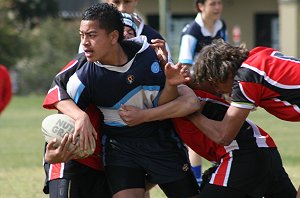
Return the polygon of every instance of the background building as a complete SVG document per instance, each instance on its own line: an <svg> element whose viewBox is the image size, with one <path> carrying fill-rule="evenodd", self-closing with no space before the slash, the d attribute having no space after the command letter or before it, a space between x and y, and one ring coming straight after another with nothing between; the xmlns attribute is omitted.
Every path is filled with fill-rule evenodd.
<svg viewBox="0 0 300 198"><path fill-rule="evenodd" d="M275 48L290 56L300 57L300 0L223 0L224 8L222 18L226 21L229 37L229 42L233 44L246 43L247 48L251 49L256 46L262 45ZM161 32L167 40L173 53L173 57L176 59L178 55L179 46L181 31L185 24L191 21L195 18L196 14L194 7L194 0L139 0L137 13L150 25ZM68 18L76 17L80 17L83 10L90 5L100 0L88 0L84 1L78 0L64 0L59 2L61 9L61 16Z"/></svg>
<svg viewBox="0 0 300 198"><path fill-rule="evenodd" d="M300 57L300 0L254 0L250 1L246 0L223 0L224 9L222 17L226 22L229 36L229 41L234 45L233 30L238 33L240 30L240 35L235 35L236 40L239 36L240 42L245 42L249 49L259 45L270 46L282 51L287 55ZM148 24L159 30L159 14L165 18L166 22L166 36L168 41L171 46L175 59L178 54L178 48L182 27L188 22L194 19L196 13L194 7L194 0L158 0L152 1L144 0L140 0L138 6L138 10L142 15ZM165 9L159 8L162 5L166 5Z"/></svg>

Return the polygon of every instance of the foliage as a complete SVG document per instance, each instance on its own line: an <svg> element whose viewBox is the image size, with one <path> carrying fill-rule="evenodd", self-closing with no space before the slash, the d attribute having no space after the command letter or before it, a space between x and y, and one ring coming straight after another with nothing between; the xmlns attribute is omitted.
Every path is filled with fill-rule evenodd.
<svg viewBox="0 0 300 198"><path fill-rule="evenodd" d="M19 57L20 57L24 55L24 51L22 47L21 49L20 46L23 46L25 41L21 40L19 36L19 33L13 29L10 25L7 25L2 23L0 26L0 63L5 65L9 68L15 64L18 56Z"/></svg>
<svg viewBox="0 0 300 198"><path fill-rule="evenodd" d="M27 50L27 55L18 61L16 68L18 72L19 89L19 93L26 94L34 92L39 93L44 93L48 90L54 76L64 65L74 57L77 52L80 40L78 32L79 22L77 21L66 21L59 19L47 18L37 28L24 30L21 36L23 40L26 40L28 45L24 46Z"/></svg>
<svg viewBox="0 0 300 198"><path fill-rule="evenodd" d="M50 17L57 17L58 15L59 10L58 3L56 0L11 0L11 11L13 11L16 19L22 23L23 24L31 28L38 24L40 20Z"/></svg>

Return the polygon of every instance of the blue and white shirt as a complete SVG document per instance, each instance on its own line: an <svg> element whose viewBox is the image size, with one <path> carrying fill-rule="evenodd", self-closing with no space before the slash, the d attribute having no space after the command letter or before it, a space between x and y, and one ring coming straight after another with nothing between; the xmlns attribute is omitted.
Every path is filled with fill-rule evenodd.
<svg viewBox="0 0 300 198"><path fill-rule="evenodd" d="M201 49L206 45L211 44L211 42L215 39L221 38L227 41L227 32L226 25L224 21L220 19L215 22L214 27L214 31L212 34L204 25L204 23L202 19L201 13L198 13L195 19L195 20L188 24L183 28L181 39L179 57L179 62L183 63L184 64L193 64L195 58Z"/></svg>
<svg viewBox="0 0 300 198"><path fill-rule="evenodd" d="M104 116L104 125L121 127L126 125L119 116L118 112L122 104L131 105L142 109L156 107L160 92L164 85L165 81L165 76L163 71L160 67L155 51L150 47L145 38L142 45L128 41L131 45L123 46L125 51L135 49L136 50L133 58L129 62L122 66L104 65L98 62L87 62L71 76L67 84L67 91L70 96L81 109L85 109L89 103L93 103L100 109Z"/></svg>

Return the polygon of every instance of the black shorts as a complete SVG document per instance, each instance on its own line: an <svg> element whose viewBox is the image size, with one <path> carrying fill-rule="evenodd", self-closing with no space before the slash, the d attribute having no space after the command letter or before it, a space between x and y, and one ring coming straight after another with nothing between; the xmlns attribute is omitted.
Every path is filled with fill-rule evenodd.
<svg viewBox="0 0 300 198"><path fill-rule="evenodd" d="M204 198L213 198L220 197L229 198L237 196L241 198L246 197L251 197L258 198L262 197L269 198L278 198L282 197L287 198L292 198L296 197L296 190L284 169L280 155L276 148L258 148L251 150L238 150L230 152L227 156L224 156L221 163L212 176L208 185L204 186L203 190L200 195Z"/></svg>
<svg viewBox="0 0 300 198"><path fill-rule="evenodd" d="M95 170L87 166L81 164L74 161L70 161L65 164L72 168L68 169L70 174L67 174L67 178L60 178L49 181L47 181L43 191L47 194L50 193L50 198L67 198L69 193L71 198L83 198L87 197L96 198L100 196L104 198L111 198L112 196L104 172Z"/></svg>
<svg viewBox="0 0 300 198"><path fill-rule="evenodd" d="M162 186L165 184L176 186L176 182L182 181L190 183L188 186L182 185L180 188L182 192L187 191L187 194L191 196L198 194L198 186L191 170L191 167L189 162L186 148L177 135L172 133L172 131L168 131L168 135L157 137L150 137L146 139L140 138L108 138L107 136L103 136L104 150L104 163L109 183L111 184L113 193L115 193L121 190L132 188L145 188L145 179L152 183L158 184ZM121 170L117 175L115 171L119 169ZM173 188L174 192L179 189ZM173 193L170 189L168 193Z"/></svg>

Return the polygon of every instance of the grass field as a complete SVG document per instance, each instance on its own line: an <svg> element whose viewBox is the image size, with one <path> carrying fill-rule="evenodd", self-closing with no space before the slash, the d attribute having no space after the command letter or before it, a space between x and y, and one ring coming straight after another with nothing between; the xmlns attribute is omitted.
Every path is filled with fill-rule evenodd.
<svg viewBox="0 0 300 198"><path fill-rule="evenodd" d="M14 97L8 108L4 111L0 117L0 198L44 198L48 197L42 193L44 174L42 166L43 137L40 130L41 120L47 115L56 112L42 109L41 105L43 100L43 96L29 96L25 97ZM300 123L295 123L285 122L273 117L262 110L258 110L250 115L251 119L271 134L278 146L282 156L284 165L295 186L300 186L300 154L298 142L300 144ZM156 188L151 191L152 198L157 198L164 197L160 190ZM209 163L204 161L204 169L208 167Z"/></svg>

